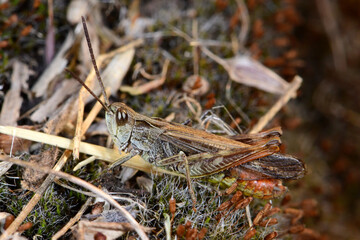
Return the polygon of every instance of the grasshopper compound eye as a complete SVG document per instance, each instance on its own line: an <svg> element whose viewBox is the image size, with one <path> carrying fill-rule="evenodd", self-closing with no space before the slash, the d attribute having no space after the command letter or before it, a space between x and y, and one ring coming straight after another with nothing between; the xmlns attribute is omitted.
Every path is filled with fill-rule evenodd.
<svg viewBox="0 0 360 240"><path fill-rule="evenodd" d="M116 111L116 116L115 114L116 120L116 122L118 126L122 126L123 125L127 122L128 118L128 114L127 113L124 109L120 108L119 107Z"/></svg>

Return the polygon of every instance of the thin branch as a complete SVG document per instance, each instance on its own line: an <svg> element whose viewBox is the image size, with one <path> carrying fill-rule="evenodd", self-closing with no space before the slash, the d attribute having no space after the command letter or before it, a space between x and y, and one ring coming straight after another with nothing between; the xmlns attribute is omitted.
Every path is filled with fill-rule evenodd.
<svg viewBox="0 0 360 240"><path fill-rule="evenodd" d="M207 48L205 47L201 47L202 52L209 57L219 64L223 66L227 66L228 64L225 60L221 58L212 52Z"/></svg>
<svg viewBox="0 0 360 240"><path fill-rule="evenodd" d="M198 48L199 47L195 46L192 49L193 55L194 75L199 75L199 60L200 58ZM196 19L194 19L192 23L192 36L195 42L196 41L198 40L198 23Z"/></svg>
<svg viewBox="0 0 360 240"><path fill-rule="evenodd" d="M254 126L250 132L250 134L255 133L257 133L261 131L277 113L284 105L286 105L289 100L296 97L296 92L299 88L301 86L302 80L299 76L295 76L294 79L289 86L287 90L280 98L264 116L260 118L260 119L256 125Z"/></svg>
<svg viewBox="0 0 360 240"><path fill-rule="evenodd" d="M239 44L240 48L244 49L249 30L249 15L248 10L243 0L236 0L237 4L240 10L241 22L241 29L239 35Z"/></svg>

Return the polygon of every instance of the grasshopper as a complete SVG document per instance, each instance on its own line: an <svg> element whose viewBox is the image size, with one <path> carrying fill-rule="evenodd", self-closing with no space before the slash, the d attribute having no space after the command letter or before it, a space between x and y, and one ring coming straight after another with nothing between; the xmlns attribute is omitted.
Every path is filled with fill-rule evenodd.
<svg viewBox="0 0 360 240"><path fill-rule="evenodd" d="M130 154L116 161L111 167L124 163L134 156L139 155L150 163L187 178L190 190L192 191L189 179L210 176L225 171L230 171L224 179L228 182L240 179L247 181L270 179L298 179L304 175L305 169L303 162L293 157L278 154L279 150L281 130L276 128L257 134L226 137L210 133L206 131L175 123L168 122L162 119L148 117L138 113L124 103L118 102L110 104L96 64L86 26L85 20L83 17L83 25L95 71L105 99L103 103L80 79L73 75L94 97L104 108L107 128L115 144L120 149ZM270 198L274 195L270 193Z"/></svg>

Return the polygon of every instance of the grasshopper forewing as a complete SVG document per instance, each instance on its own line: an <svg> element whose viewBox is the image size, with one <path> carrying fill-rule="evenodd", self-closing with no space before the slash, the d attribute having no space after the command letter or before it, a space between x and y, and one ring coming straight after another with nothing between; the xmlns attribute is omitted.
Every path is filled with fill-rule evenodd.
<svg viewBox="0 0 360 240"><path fill-rule="evenodd" d="M226 170L234 168L242 169L253 173L249 179L242 180L269 179L296 179L303 176L305 170L303 162L293 157L276 154L279 150L281 130L277 128L258 134L229 137L221 136L180 124L171 123L161 119L147 117L136 112L125 104L120 102L110 104L105 92L104 87L93 56L90 40L87 33L86 24L83 17L83 24L94 66L106 103L101 102L98 97L92 94L104 107L107 127L114 142L119 149L131 153L126 157L118 160L117 164L121 164L138 154L150 163L167 170L175 172L181 175L187 175L193 178L208 176ZM180 154L185 154L187 161L187 166L181 159ZM81 80L74 76L87 90L92 93Z"/></svg>

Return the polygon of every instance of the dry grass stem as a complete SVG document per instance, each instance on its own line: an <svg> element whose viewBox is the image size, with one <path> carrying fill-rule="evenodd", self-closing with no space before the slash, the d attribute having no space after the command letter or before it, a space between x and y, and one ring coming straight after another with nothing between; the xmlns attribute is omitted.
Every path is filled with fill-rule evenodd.
<svg viewBox="0 0 360 240"><path fill-rule="evenodd" d="M238 39L240 48L243 49L245 45L247 38L249 30L249 26L250 20L248 10L243 0L236 0L237 5L240 10L241 22L241 28Z"/></svg>
<svg viewBox="0 0 360 240"><path fill-rule="evenodd" d="M298 76L295 76L293 80L287 90L272 107L263 117L261 117L257 124L254 126L250 132L250 134L260 132L269 122L280 110L282 107L286 105L289 100L296 97L296 92L299 88L300 87L302 82L302 78Z"/></svg>
<svg viewBox="0 0 360 240"><path fill-rule="evenodd" d="M20 115L20 110L23 100L20 94L22 88L27 88L27 81L31 75L31 71L27 65L23 63L16 59L13 64L13 72L10 80L12 84L10 89L7 93L3 101L0 116L0 125L6 125L17 126L17 120Z"/></svg>
<svg viewBox="0 0 360 240"><path fill-rule="evenodd" d="M170 62L170 60L166 59L166 60L163 67L162 72L159 78L146 83L136 87L126 86L119 87L122 92L127 92L132 95L140 95L148 92L159 87L164 84L165 80L166 80L166 76Z"/></svg>
<svg viewBox="0 0 360 240"><path fill-rule="evenodd" d="M56 56L52 61L51 63L36 82L37 83L33 86L32 91L35 92L35 96L38 97L46 95L47 88L52 80L54 80L57 75L63 72L68 63L68 61L65 56L66 53L70 47L74 45L75 38L74 34L71 32L69 32L66 39L63 44L61 48L58 52Z"/></svg>
<svg viewBox="0 0 360 240"><path fill-rule="evenodd" d="M72 140L66 138L48 134L43 133L35 131L24 129L8 126L0 126L0 133L11 135L33 141L51 145L56 146L60 148L67 149L71 150L73 145ZM79 148L80 152L85 154L92 155L99 159L112 163L117 159L123 157L126 153L120 153L116 150L107 148L100 146L83 142L80 142L80 146ZM172 175L180 176L176 174L154 166L144 160L140 156L136 156L122 165L146 172L159 173L164 173Z"/></svg>

